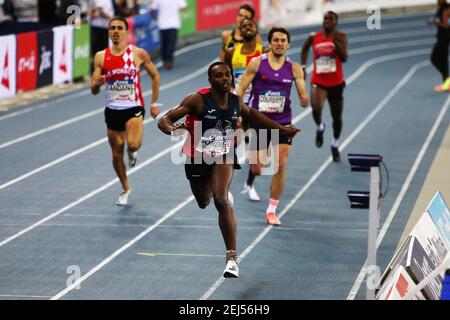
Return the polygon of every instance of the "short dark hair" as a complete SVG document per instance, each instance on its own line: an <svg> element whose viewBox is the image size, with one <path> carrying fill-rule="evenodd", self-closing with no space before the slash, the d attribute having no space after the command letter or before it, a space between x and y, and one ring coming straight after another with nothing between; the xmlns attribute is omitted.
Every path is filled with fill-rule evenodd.
<svg viewBox="0 0 450 320"><path fill-rule="evenodd" d="M272 27L269 32L268 35L268 42L270 43L274 33L276 32L280 32L286 34L288 39L289 44L290 42L290 34L285 28L279 27Z"/></svg>
<svg viewBox="0 0 450 320"><path fill-rule="evenodd" d="M324 14L329 14L327 13L334 15L336 19L336 24L338 21L338 17L337 13L336 13L333 11L328 11Z"/></svg>
<svg viewBox="0 0 450 320"><path fill-rule="evenodd" d="M213 63L209 66L208 71L208 78L212 78L212 69L217 66L220 65L224 65L228 67L229 69L229 66L225 63L221 61L217 61Z"/></svg>
<svg viewBox="0 0 450 320"><path fill-rule="evenodd" d="M251 17L249 18L253 19L255 15L255 10L251 5L247 4L242 4L239 8L239 10L243 9L251 13Z"/></svg>
<svg viewBox="0 0 450 320"><path fill-rule="evenodd" d="M129 25L126 19L122 17L116 16L114 17L109 21L108 27L109 29L109 25L110 26L112 22L116 21L120 21L124 23L127 31L129 27Z"/></svg>

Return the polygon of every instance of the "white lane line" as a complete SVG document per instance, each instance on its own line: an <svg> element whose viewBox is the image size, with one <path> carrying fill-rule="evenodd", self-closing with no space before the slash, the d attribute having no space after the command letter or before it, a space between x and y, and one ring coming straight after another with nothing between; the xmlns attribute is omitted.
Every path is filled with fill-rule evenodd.
<svg viewBox="0 0 450 320"><path fill-rule="evenodd" d="M28 134L16 139L14 139L2 144L0 144L0 149L2 149L23 141L33 138L40 135L51 131L71 124L76 122L90 117L100 113L103 112L103 107L102 109L98 109L72 118L55 124L51 126L45 128Z"/></svg>
<svg viewBox="0 0 450 320"><path fill-rule="evenodd" d="M340 149L344 150L352 141L388 103L403 86L405 85L418 69L429 65L428 60L414 65L389 93L360 124L342 144ZM327 159L302 188L286 206L278 217L282 218L288 211L302 196L319 177L332 162L331 156L327 158ZM249 253L256 247L258 243L262 241L267 234L272 230L273 226L269 224L244 251L239 258L239 262L242 262ZM218 289L225 279L221 276L207 291L199 300L206 300Z"/></svg>
<svg viewBox="0 0 450 320"><path fill-rule="evenodd" d="M450 102L450 95L446 101L434 123L434 124L428 136L421 148L413 165L410 170L408 175L387 217L377 238L377 249L380 246L399 208L402 201L406 194L418 168L419 167L438 128L441 123L444 116L448 109ZM353 285L347 297L347 300L354 300L366 276L367 259L366 259Z"/></svg>
<svg viewBox="0 0 450 320"><path fill-rule="evenodd" d="M33 111L33 108L27 108L22 110L9 113L7 115L1 116L0 117L0 121L3 120L7 119L23 114Z"/></svg>
<svg viewBox="0 0 450 320"><path fill-rule="evenodd" d="M51 298L51 296L33 295L22 295L4 294L0 294L0 298L16 298L34 299L47 299Z"/></svg>
<svg viewBox="0 0 450 320"><path fill-rule="evenodd" d="M142 253L137 253L138 255L151 257L162 256L172 256L191 257L206 257L223 258L223 255L204 254L186 253L160 253L152 252L144 253L140 252Z"/></svg>
<svg viewBox="0 0 450 320"><path fill-rule="evenodd" d="M42 219L30 226L18 232L4 240L0 242L0 247L1 247L23 235L31 231L39 226L56 217L66 211L91 198L115 184L119 181L117 177L102 186L85 195L77 200L69 204L46 217ZM127 172L128 176L130 176L134 173L140 170L146 166L157 160L174 150L182 146L183 142L180 142L176 144L163 150Z"/></svg>
<svg viewBox="0 0 450 320"><path fill-rule="evenodd" d="M51 299L53 300L58 300L86 280L109 263L115 258L145 236L155 229L155 228L195 199L192 195L178 206L167 213L158 221L129 242L117 250L111 255L95 267L88 272L73 284L60 292ZM346 139L342 145L343 150L356 136L387 103L400 88L400 83L402 87L406 81L401 80L387 97L391 97L388 99L385 98L357 128L350 137ZM279 216L282 217L288 211L301 196L313 183L331 162L331 158L328 159L296 196L284 209ZM223 278L218 280L202 298L206 299L219 287L223 280ZM258 237L259 241L255 242L254 246L265 236L272 226L268 226ZM241 256L240 260L244 260L245 256L254 248L247 248ZM411 71L404 78L412 76Z"/></svg>
<svg viewBox="0 0 450 320"><path fill-rule="evenodd" d="M97 140L87 145L61 157L50 162L26 173L20 176L5 183L0 185L0 190L1 190L19 182L60 163L78 155L91 149L99 145L108 142L106 137ZM159 119L164 115L170 110L161 112L156 119L148 118L143 122L144 126L151 122L155 121Z"/></svg>
<svg viewBox="0 0 450 320"><path fill-rule="evenodd" d="M159 225L168 219L174 214L185 206L192 201L195 197L191 196L167 213L154 224L150 226L133 239L117 250L112 254L101 262L87 273L85 274L79 279L74 283L58 293L49 300L58 300L74 289L101 269L116 257L133 245L152 231Z"/></svg>
<svg viewBox="0 0 450 320"><path fill-rule="evenodd" d="M4 148L54 130L71 124L103 112L104 107L72 118L40 130L30 133L19 138L14 139L0 145L0 149ZM435 41L432 39L424 39L426 40L406 41L393 44L382 44L353 49L349 50L349 54L359 54L373 51L410 46L416 46L424 44L430 44ZM203 74L212 62L217 61L217 59L213 59L210 63L190 74L160 86L160 92L176 86L182 83L187 82ZM372 41L372 37L379 37L379 35L367 36L360 38L361 42L365 42ZM301 47L296 47L288 51L288 54L295 54L301 51ZM152 90L144 91L144 97L145 97L151 94ZM405 38L404 33L400 33L400 38Z"/></svg>
<svg viewBox="0 0 450 320"><path fill-rule="evenodd" d="M76 150L70 153L44 165L26 173L1 185L0 186L0 190L12 185L42 171L82 153L91 149L102 143L107 142L106 138L102 138L86 146ZM356 79L371 66L377 63L394 59L410 56L414 56L418 54L426 53L430 49L424 49L420 50L417 50L406 53L403 52L394 54L386 55L367 61L354 73L346 80L347 84L348 85ZM369 51L376 51L380 49L390 49L384 45L379 45L377 46L370 46L371 50ZM350 51L351 54L359 54L363 52L368 52L368 50L364 51L360 51L365 48L358 48ZM308 111L304 112L298 116L299 120L308 115L311 111L309 108ZM300 51L300 47L290 50L290 55ZM308 74L312 71L312 63L307 69ZM415 43L410 41L402 43L405 45L409 45ZM201 73L197 71L195 73L197 77ZM192 75L186 77L192 78ZM176 81L182 80L180 79Z"/></svg>

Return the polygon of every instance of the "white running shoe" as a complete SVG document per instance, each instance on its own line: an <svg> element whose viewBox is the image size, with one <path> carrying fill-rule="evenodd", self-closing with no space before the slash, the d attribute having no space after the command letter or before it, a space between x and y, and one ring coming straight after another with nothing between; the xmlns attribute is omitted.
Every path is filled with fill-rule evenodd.
<svg viewBox="0 0 450 320"><path fill-rule="evenodd" d="M244 186L246 193L247 191L248 196L251 201L259 201L261 200L259 195L257 193L253 185L250 186L245 183Z"/></svg>
<svg viewBox="0 0 450 320"><path fill-rule="evenodd" d="M136 165L138 157L137 151L133 152L128 152L129 162L129 167L132 168Z"/></svg>
<svg viewBox="0 0 450 320"><path fill-rule="evenodd" d="M234 198L231 192L229 190L228 192L228 202L230 207L233 207L234 203Z"/></svg>
<svg viewBox="0 0 450 320"><path fill-rule="evenodd" d="M231 259L230 258L227 262L226 267L224 270L223 275L224 278L238 278L239 276L239 269L235 260Z"/></svg>
<svg viewBox="0 0 450 320"><path fill-rule="evenodd" d="M131 192L131 189L127 191L122 191L118 197L116 203L116 205L121 206L126 206L128 203L128 199Z"/></svg>

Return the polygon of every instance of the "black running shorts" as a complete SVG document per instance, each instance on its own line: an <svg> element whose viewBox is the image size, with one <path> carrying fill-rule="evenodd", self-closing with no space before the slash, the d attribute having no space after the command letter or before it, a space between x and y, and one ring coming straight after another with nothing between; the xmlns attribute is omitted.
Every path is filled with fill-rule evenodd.
<svg viewBox="0 0 450 320"><path fill-rule="evenodd" d="M105 117L105 121L108 129L115 131L122 132L120 131L125 131L125 125L131 118L143 116L142 117L143 120L145 116L145 108L138 106L127 109L121 110L114 110L106 107L104 113Z"/></svg>
<svg viewBox="0 0 450 320"><path fill-rule="evenodd" d="M250 150L255 150L255 146L254 142L256 138L256 150L265 150L269 147L270 141L274 145L281 144L285 144L292 145L292 141L293 139L284 134L278 133L278 141L272 141L271 129L255 128L251 128L255 131L252 131L250 145Z"/></svg>
<svg viewBox="0 0 450 320"><path fill-rule="evenodd" d="M213 169L216 163L206 163L203 158L200 163L195 163L193 157L186 156L185 170L186 178L190 181L198 181L207 182L210 178ZM242 168L241 167L238 162L237 156L234 154L234 169L238 170ZM224 163L226 163L224 159Z"/></svg>
<svg viewBox="0 0 450 320"><path fill-rule="evenodd" d="M346 85L345 80L344 82L336 86L331 87L327 87L317 84L311 84L315 87L319 87L327 91L327 95L328 99L333 101L342 100L343 98L343 92Z"/></svg>

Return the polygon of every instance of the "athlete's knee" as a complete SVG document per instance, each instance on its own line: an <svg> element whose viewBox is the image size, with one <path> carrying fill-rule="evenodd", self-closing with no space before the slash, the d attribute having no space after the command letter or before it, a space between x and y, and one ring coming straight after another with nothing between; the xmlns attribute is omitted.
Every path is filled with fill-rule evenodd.
<svg viewBox="0 0 450 320"><path fill-rule="evenodd" d="M128 145L128 149L130 152L134 152L138 150L139 148L140 150L141 144L140 142L129 142Z"/></svg>
<svg viewBox="0 0 450 320"><path fill-rule="evenodd" d="M226 195L214 195L213 198L214 198L214 202L216 209L220 211L221 210L226 208L230 206L229 205L228 199Z"/></svg>
<svg viewBox="0 0 450 320"><path fill-rule="evenodd" d="M261 167L258 165L251 165L250 168L251 173L255 176L260 176L261 174Z"/></svg>
<svg viewBox="0 0 450 320"><path fill-rule="evenodd" d="M286 163L282 162L280 162L277 167L276 175L283 175L283 177L286 173Z"/></svg>
<svg viewBox="0 0 450 320"><path fill-rule="evenodd" d="M113 146L112 147L112 153L113 157L123 157L124 153L124 144L118 144Z"/></svg>
<svg viewBox="0 0 450 320"><path fill-rule="evenodd" d="M196 199L198 205L200 209L205 209L210 203L210 199Z"/></svg>
<svg viewBox="0 0 450 320"><path fill-rule="evenodd" d="M313 112L321 112L323 108L323 105L317 100L319 99L315 100L317 99L312 99L311 102L311 107Z"/></svg>

